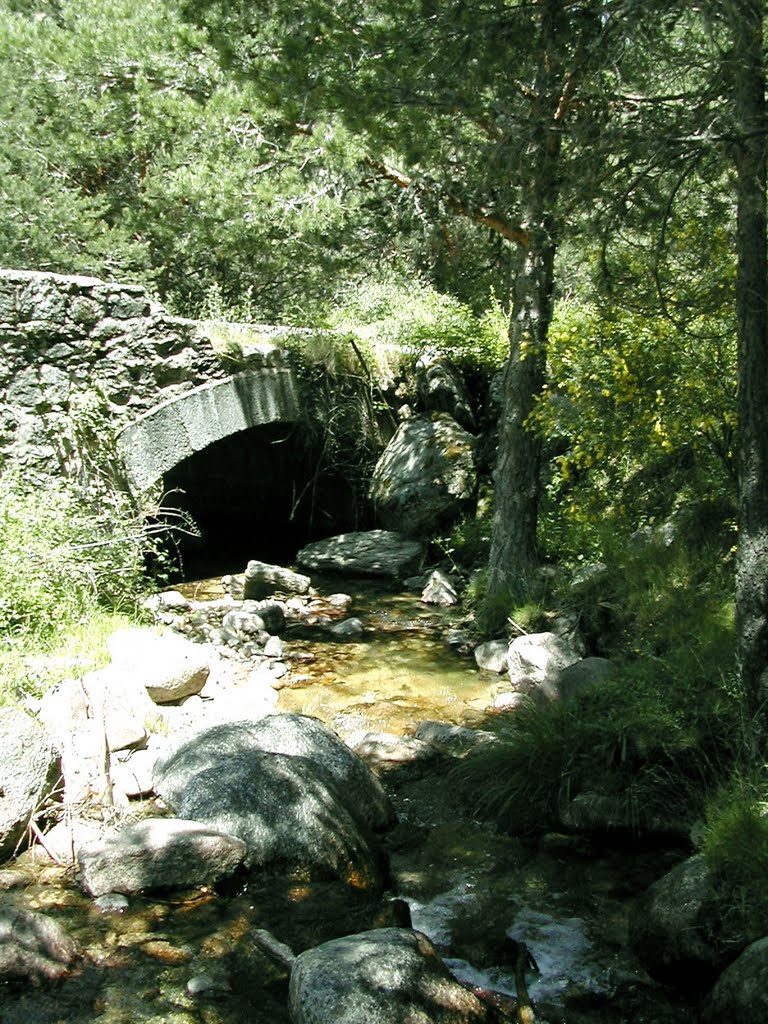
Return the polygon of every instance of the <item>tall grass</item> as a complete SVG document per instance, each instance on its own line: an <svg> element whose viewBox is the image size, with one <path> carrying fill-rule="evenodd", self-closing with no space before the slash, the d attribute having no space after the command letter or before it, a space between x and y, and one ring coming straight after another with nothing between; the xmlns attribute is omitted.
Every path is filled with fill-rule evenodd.
<svg viewBox="0 0 768 1024"><path fill-rule="evenodd" d="M689 828L703 816L709 794L739 759L741 731L738 699L727 675L708 675L696 658L679 652L674 668L662 660L622 663L617 678L565 700L539 705L532 702L487 724L495 734L495 742L476 748L456 769L457 782L479 815L493 819L500 828L514 834L534 833L559 825L563 808L580 795L612 808L612 817L628 830L640 833L666 823L671 832Z"/></svg>
<svg viewBox="0 0 768 1024"><path fill-rule="evenodd" d="M153 539L125 496L106 491L88 496L65 480L50 480L43 486L28 486L19 470L11 466L0 477L0 703L38 693L71 664L93 667L103 659L104 640L114 622L115 627L135 618L150 584L144 570L146 555Z"/></svg>

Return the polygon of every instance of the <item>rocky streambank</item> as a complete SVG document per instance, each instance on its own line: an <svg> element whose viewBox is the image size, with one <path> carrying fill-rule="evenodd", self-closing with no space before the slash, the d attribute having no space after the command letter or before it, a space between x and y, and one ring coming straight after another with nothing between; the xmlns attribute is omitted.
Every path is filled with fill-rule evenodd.
<svg viewBox="0 0 768 1024"><path fill-rule="evenodd" d="M303 644L292 649L292 629L333 639L342 646L367 634L368 625L341 591L322 596L301 573L252 562L244 573L224 580L226 594L205 603L171 590L151 602L157 627L115 634L108 667L60 685L31 713L0 711L3 748L0 835L6 865L0 873L0 1005L7 1024L25 1021L75 1021L232 1024L255 1022L482 1021L516 1019L518 950L532 949L537 977L527 968L539 1020L686 1021L697 1019L695 1006L666 986L681 964L699 956L713 982L725 964L712 962L705 942L690 938L712 922L697 908L706 889L685 875L682 898L673 873L633 910L636 892L671 867L680 854L647 857L642 851L607 853L582 824L530 846L496 833L459 799L450 769L472 744L494 741L485 731L426 721L409 736L370 734L350 748L331 727L302 713L278 713L279 694L306 674L312 655ZM568 699L569 686L600 684L592 677L570 684L568 673L585 661L566 637L552 633L508 644L483 671L499 690L537 700ZM432 572L412 582L423 598L447 605L451 582ZM737 989L761 998L745 981L734 982L734 963L705 1003L705 1015ZM761 949L749 947L746 966L759 969ZM627 882L628 858L638 876Z"/></svg>

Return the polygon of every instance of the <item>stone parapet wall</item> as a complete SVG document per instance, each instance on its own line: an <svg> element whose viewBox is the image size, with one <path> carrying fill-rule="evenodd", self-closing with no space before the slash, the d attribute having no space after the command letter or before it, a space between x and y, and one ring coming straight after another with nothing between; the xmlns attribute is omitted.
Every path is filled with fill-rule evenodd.
<svg viewBox="0 0 768 1024"><path fill-rule="evenodd" d="M204 383L227 377L233 370L216 355L201 323L169 315L164 308L151 300L143 286L105 282L98 279L27 271L0 270L0 466L12 456L31 472L58 473L67 457L65 439L73 433L78 393L98 393L118 430L161 402L173 398Z"/></svg>

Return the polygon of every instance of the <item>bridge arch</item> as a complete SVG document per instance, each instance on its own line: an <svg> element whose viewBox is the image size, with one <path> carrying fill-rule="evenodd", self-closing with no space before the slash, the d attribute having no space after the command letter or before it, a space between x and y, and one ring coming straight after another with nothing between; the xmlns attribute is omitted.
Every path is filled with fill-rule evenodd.
<svg viewBox="0 0 768 1024"><path fill-rule="evenodd" d="M206 383L158 405L121 430L117 438L117 446L124 463L130 484L136 493L144 491L164 477L169 471L194 454L223 439L250 428L270 424L295 422L299 417L300 406L295 378L291 369L283 367L267 367L238 373L222 380Z"/></svg>

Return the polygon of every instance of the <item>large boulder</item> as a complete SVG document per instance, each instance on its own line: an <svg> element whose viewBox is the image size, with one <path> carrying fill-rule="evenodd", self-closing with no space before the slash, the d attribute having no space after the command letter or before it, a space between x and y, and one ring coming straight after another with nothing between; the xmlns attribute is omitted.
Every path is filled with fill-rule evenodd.
<svg viewBox="0 0 768 1024"><path fill-rule="evenodd" d="M734 962L723 971L710 994L704 1000L702 1018L703 1024L719 1024L724 1021L743 1022L768 1021L768 936L749 945Z"/></svg>
<svg viewBox="0 0 768 1024"><path fill-rule="evenodd" d="M56 788L60 773L60 761L49 737L41 726L27 714L15 708L0 708L0 862L12 856L18 844L23 841L28 825L39 815L46 800Z"/></svg>
<svg viewBox="0 0 768 1024"><path fill-rule="evenodd" d="M8 907L0 907L0 981L31 982L35 984L44 979L59 979L78 956L78 945L56 921L44 914Z"/></svg>
<svg viewBox="0 0 768 1024"><path fill-rule="evenodd" d="M377 846L347 811L344 797L326 768L308 758L251 750L228 758L193 776L175 805L179 816L206 823L220 831L236 835L243 839L247 848L245 866L273 874L294 875L305 880L337 879L356 888L375 891L383 887L387 877L386 864Z"/></svg>
<svg viewBox="0 0 768 1024"><path fill-rule="evenodd" d="M345 745L335 733L317 719L299 714L276 714L254 721L231 722L214 727L178 742L156 762L154 775L156 792L174 808L179 805L191 781L202 772L215 768L230 758L255 751L303 757L315 762L329 775L349 813L366 828L379 829L390 823L394 816L393 808L380 782L364 762Z"/></svg>
<svg viewBox="0 0 768 1024"><path fill-rule="evenodd" d="M133 674L145 687L151 698L157 703L171 703L200 692L206 682L209 672L208 655L201 646L175 634L160 634L148 629L130 628L115 632L108 640L107 646L115 666Z"/></svg>
<svg viewBox="0 0 768 1024"><path fill-rule="evenodd" d="M404 928L383 928L335 939L301 953L292 965L289 988L289 1011L293 1024L450 1024L487 1024L498 1019L494 1011L454 979L425 934Z"/></svg>
<svg viewBox="0 0 768 1024"><path fill-rule="evenodd" d="M711 873L702 855L696 855L679 864L652 885L636 903L630 918L630 942L636 954L651 976L662 982L701 990L711 983L726 961L717 946L717 935L721 929Z"/></svg>
<svg viewBox="0 0 768 1024"><path fill-rule="evenodd" d="M411 537L430 537L438 529L455 520L471 508L476 496L477 482L474 454L474 438L446 414L437 413L430 417L418 417L402 423L380 458L373 472L370 491L378 518L385 528L396 529Z"/></svg>
<svg viewBox="0 0 768 1024"><path fill-rule="evenodd" d="M95 898L108 892L133 893L174 888L183 888L212 883L233 873L245 860L246 844L240 839L194 821L165 818L143 820L114 831L95 841L81 846L77 853L80 885Z"/></svg>
<svg viewBox="0 0 768 1024"><path fill-rule="evenodd" d="M352 575L398 578L404 577L418 568L425 552L421 543L404 537L396 532L385 530L372 530L343 534L324 540L311 543L297 553L297 561L302 567L319 572L342 572Z"/></svg>

